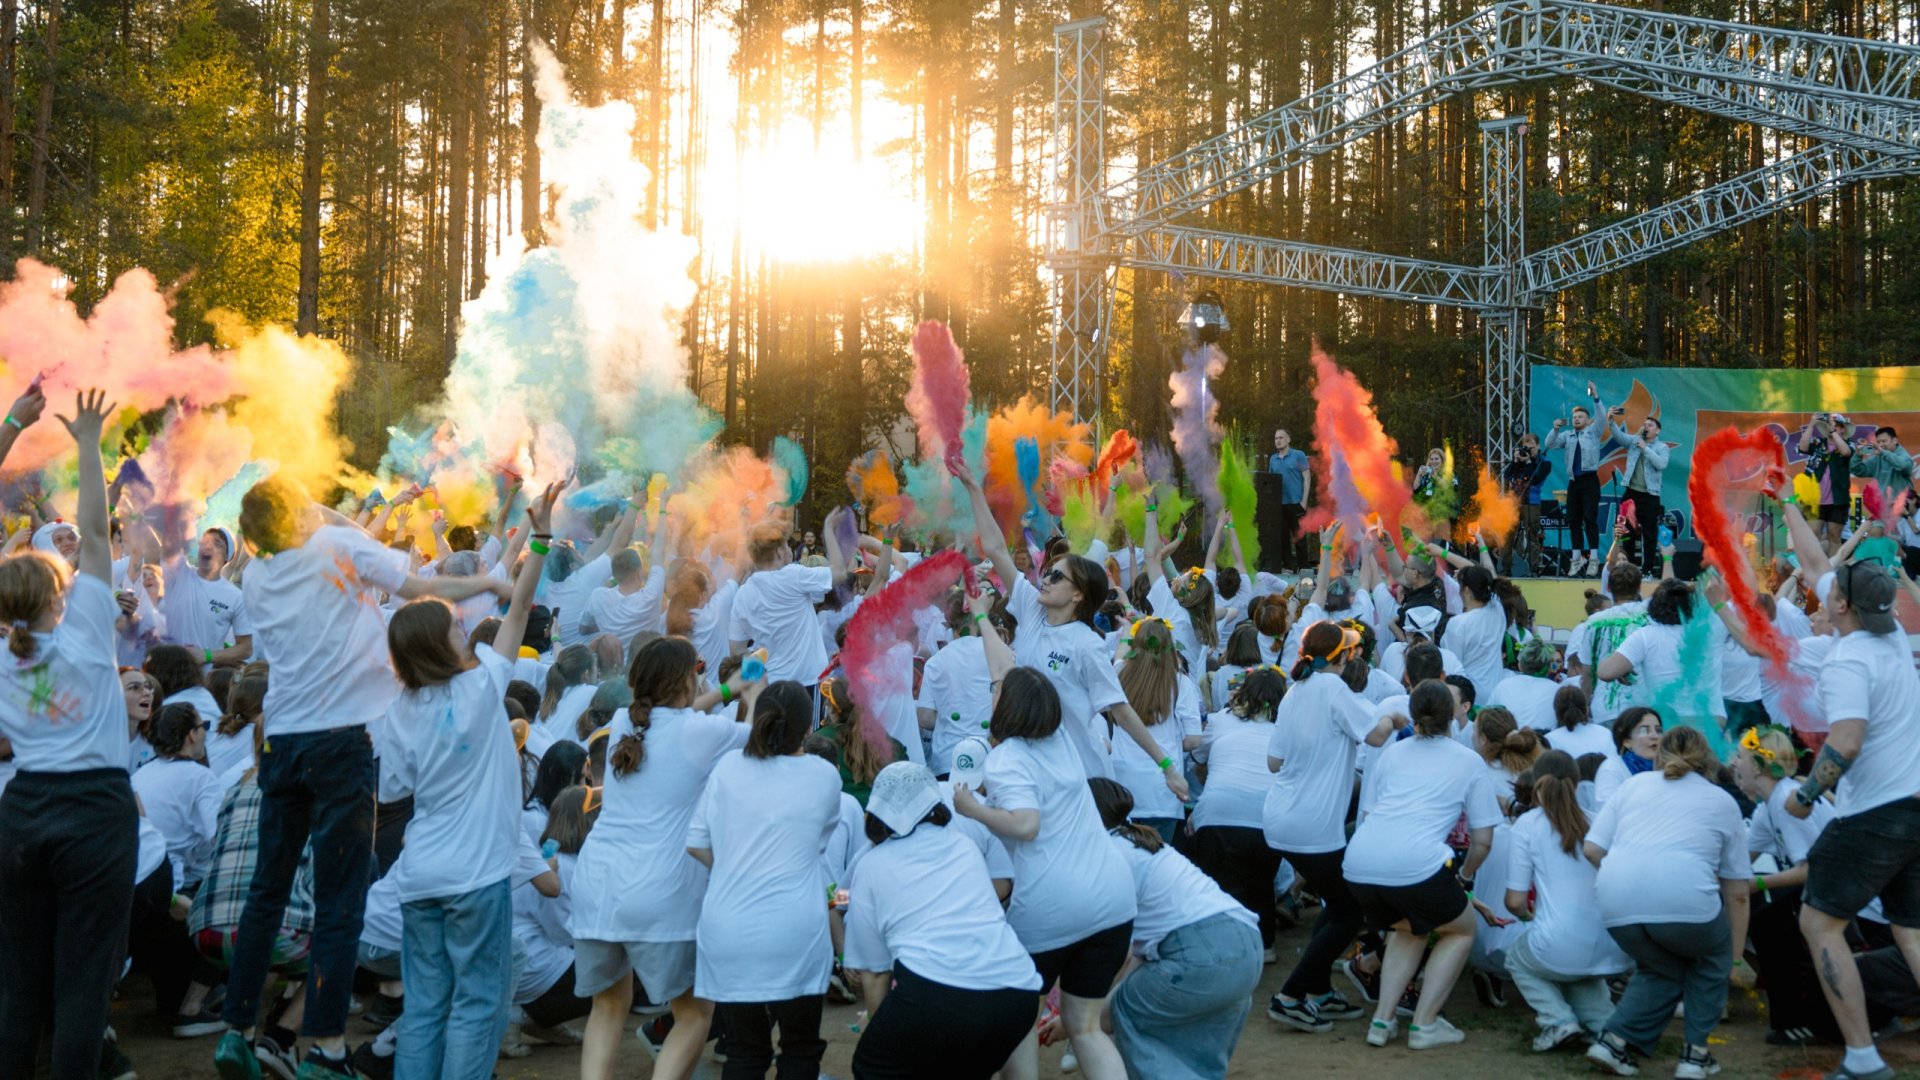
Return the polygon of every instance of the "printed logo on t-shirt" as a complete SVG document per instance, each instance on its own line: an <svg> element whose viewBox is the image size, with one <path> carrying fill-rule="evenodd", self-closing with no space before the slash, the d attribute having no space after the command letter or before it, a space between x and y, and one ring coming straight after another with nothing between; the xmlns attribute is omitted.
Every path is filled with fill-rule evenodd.
<svg viewBox="0 0 1920 1080"><path fill-rule="evenodd" d="M1047 667L1049 671L1056 672L1062 671L1067 666L1071 659L1070 655L1050 651L1047 658Z"/></svg>

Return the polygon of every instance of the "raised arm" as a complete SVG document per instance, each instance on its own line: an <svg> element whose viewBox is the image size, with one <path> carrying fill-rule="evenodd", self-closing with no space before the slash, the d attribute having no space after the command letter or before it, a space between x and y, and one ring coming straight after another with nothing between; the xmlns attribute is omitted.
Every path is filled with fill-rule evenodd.
<svg viewBox="0 0 1920 1080"><path fill-rule="evenodd" d="M520 490L520 479L511 473L502 473L499 502L492 531L495 538L504 544L506 532L514 503Z"/></svg>
<svg viewBox="0 0 1920 1080"><path fill-rule="evenodd" d="M1231 512L1223 511L1218 517L1204 557L1203 570L1211 580L1217 567L1218 556L1225 535L1231 528Z"/></svg>
<svg viewBox="0 0 1920 1080"><path fill-rule="evenodd" d="M630 546L636 526L638 511L634 506L626 505L610 527L600 535L583 558L583 563L590 562L612 550L620 550Z"/></svg>
<svg viewBox="0 0 1920 1080"><path fill-rule="evenodd" d="M41 416L45 406L45 398L37 377L22 395L15 400L3 422L0 422L0 464L4 461L18 437Z"/></svg>
<svg viewBox="0 0 1920 1080"><path fill-rule="evenodd" d="M1330 586L1335 543L1342 530L1341 524L1337 521L1330 524L1320 534L1319 557L1313 591L1309 603L1324 608Z"/></svg>
<svg viewBox="0 0 1920 1080"><path fill-rule="evenodd" d="M1157 495L1149 494L1144 516L1145 546L1148 556L1147 575L1150 583L1155 583L1165 580L1166 576L1158 518Z"/></svg>
<svg viewBox="0 0 1920 1080"><path fill-rule="evenodd" d="M502 617L495 639L495 650L509 660L516 658L523 640L529 614L544 564L547 545L543 541L538 547L530 549L514 583L507 610ZM526 511L530 532L550 534L553 507L560 494L559 484L548 485L541 497L530 504Z"/></svg>
<svg viewBox="0 0 1920 1080"><path fill-rule="evenodd" d="M1234 563L1241 573L1250 579L1254 571L1246 558L1239 530L1232 521L1230 513L1224 515L1227 519L1227 531L1232 543Z"/></svg>
<svg viewBox="0 0 1920 1080"><path fill-rule="evenodd" d="M1806 520L1798 504L1790 498L1784 498L1782 505L1782 513L1798 563L1810 586L1817 585L1820 577L1830 571L1833 565L1826 554L1820 541Z"/></svg>
<svg viewBox="0 0 1920 1080"><path fill-rule="evenodd" d="M1019 574L1005 539L997 524L982 488L970 468L963 462L949 459L948 466L952 474L967 491L972 505L979 549L982 555L991 563L1004 588L1011 590ZM832 536L829 528L827 535Z"/></svg>
<svg viewBox="0 0 1920 1080"><path fill-rule="evenodd" d="M74 416L58 418L75 440L78 454L78 498L76 522L80 535L78 571L111 586L111 556L106 488L100 444L105 418L115 407L105 402L105 391L93 390L76 394ZM16 431L12 425L0 425Z"/></svg>
<svg viewBox="0 0 1920 1080"><path fill-rule="evenodd" d="M1018 663L1010 647L991 626L990 614L995 594L981 581L966 601L977 634L982 642L992 686L993 699L997 702L1002 680Z"/></svg>

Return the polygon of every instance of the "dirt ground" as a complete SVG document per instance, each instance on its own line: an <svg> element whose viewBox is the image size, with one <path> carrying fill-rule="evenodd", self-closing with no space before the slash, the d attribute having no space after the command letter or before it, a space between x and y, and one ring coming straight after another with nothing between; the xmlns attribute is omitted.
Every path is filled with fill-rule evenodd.
<svg viewBox="0 0 1920 1080"><path fill-rule="evenodd" d="M1263 1078L1367 1073L1374 1077L1418 1077L1422 1080L1483 1080L1488 1077L1598 1076L1576 1048L1536 1056L1527 1045L1534 1031L1532 1014L1510 989L1510 1006L1498 1011L1481 1006L1465 978L1455 990L1445 1014L1469 1034L1465 1044L1416 1054L1405 1049L1404 1036L1384 1050L1366 1046L1362 1021L1341 1022L1331 1034L1311 1035L1284 1028L1264 1016L1266 997L1276 990L1305 936L1304 928L1285 931L1276 946L1283 964L1269 967L1230 1066L1230 1077ZM1714 1051L1723 1066L1722 1079L1816 1080L1839 1063L1838 1048L1788 1049L1765 1046L1764 997L1735 987L1731 999L1732 1018L1714 1036ZM153 1020L144 980L135 976L116 1005L115 1026L142 1080L176 1080L211 1076L215 1037L175 1041ZM578 1049L535 1046L529 1058L499 1061L495 1074L502 1080L570 1080L577 1075ZM822 1075L847 1080L856 1037L850 1030L856 1008L828 1006L824 1027L829 1046ZM1920 1080L1920 1033L1894 1037L1882 1043L1883 1053L1904 1080ZM1642 1076L1670 1077L1681 1037L1677 1021L1662 1044L1660 1056L1642 1064ZM615 1075L623 1080L650 1077L650 1059L637 1043L628 1043ZM1059 1048L1042 1049L1042 1076L1058 1077ZM351 1044L371 1038L370 1028L356 1019L350 1025ZM719 1067L708 1059L697 1076L717 1079Z"/></svg>

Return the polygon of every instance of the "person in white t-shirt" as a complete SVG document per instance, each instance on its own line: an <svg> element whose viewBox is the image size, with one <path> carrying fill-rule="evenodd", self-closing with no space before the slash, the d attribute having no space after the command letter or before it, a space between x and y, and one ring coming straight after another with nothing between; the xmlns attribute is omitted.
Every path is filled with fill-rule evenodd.
<svg viewBox="0 0 1920 1080"><path fill-rule="evenodd" d="M1371 928L1390 933L1381 970L1379 998L1367 1035L1368 1045L1384 1046L1397 1032L1396 1006L1427 954L1420 994L1408 1034L1409 1049L1420 1050L1461 1042L1466 1036L1438 1014L1470 955L1476 918L1467 892L1490 847L1492 827L1502 820L1489 770L1481 757L1452 738L1454 696L1445 684L1429 680L1414 687L1408 702L1415 735L1385 746L1366 772L1359 807L1361 818L1345 854L1343 873ZM1446 840L1464 814L1470 846L1458 867Z"/></svg>
<svg viewBox="0 0 1920 1080"><path fill-rule="evenodd" d="M215 776L224 779L252 765L253 749L251 734L232 736L222 734L216 727L224 712L207 687L204 671L197 655L179 645L159 645L150 650L142 667L154 680L160 695L160 706L183 704L192 707L206 724L205 759Z"/></svg>
<svg viewBox="0 0 1920 1080"><path fill-rule="evenodd" d="M1495 575L1484 567L1471 565L1459 570L1456 576L1461 588L1463 611L1446 622L1439 644L1459 655L1462 666L1461 673L1471 680L1482 697L1489 695L1506 676L1503 660L1508 621L1506 609L1495 589Z"/></svg>
<svg viewBox="0 0 1920 1080"><path fill-rule="evenodd" d="M1227 708L1230 695L1229 684L1243 673L1264 663L1261 653L1259 631L1249 620L1232 628L1223 650L1220 666L1209 673L1206 685L1209 690L1210 711L1218 711Z"/></svg>
<svg viewBox="0 0 1920 1080"><path fill-rule="evenodd" d="M539 725L546 737L553 741L570 741L584 743L584 736L579 729L579 722L590 706L602 674L597 654L585 644L577 643L560 649L548 670L538 713L532 720Z"/></svg>
<svg viewBox="0 0 1920 1080"><path fill-rule="evenodd" d="M1021 665L1045 675L1060 702L1061 730L1080 757L1080 768L1089 776L1107 776L1111 769L1107 721L1120 728L1142 752L1152 757L1161 746L1128 701L1093 618L1107 599L1107 573L1097 563L1077 555L1064 555L1048 564L1037 588L1016 570L1005 538L993 524L993 511L972 472L963 463L953 473L972 498L974 520L980 523L980 547L1002 582L1013 583L1007 594L1007 609L1020 624L1013 640L1013 654ZM1163 754L1156 762L1168 788L1184 803L1188 784L1175 757ZM1153 521L1160 509L1149 502L1146 515Z"/></svg>
<svg viewBox="0 0 1920 1080"><path fill-rule="evenodd" d="M612 635L627 651L635 634L644 630L660 631L663 625L662 608L667 572L657 559L651 569L646 566L639 552L629 547L615 551L609 562L614 584L594 589L587 599L586 610L600 633ZM661 525L655 530L650 552L664 552L662 534L667 518L662 514Z"/></svg>
<svg viewBox="0 0 1920 1080"><path fill-rule="evenodd" d="M607 585L612 577L611 552L627 549L631 542L640 508L628 505L623 507L608 528L599 535L584 555L577 554L571 541L555 541L550 537L531 537L551 546L540 600L553 611L553 638L555 646L561 648L581 642L586 636L581 628L593 591Z"/></svg>
<svg viewBox="0 0 1920 1080"><path fill-rule="evenodd" d="M179 891L191 895L205 875L210 860L224 786L208 767L205 757L207 725L191 705L179 704L162 707L149 726L156 757L134 773L131 782L147 817L165 836Z"/></svg>
<svg viewBox="0 0 1920 1080"><path fill-rule="evenodd" d="M1133 874L1138 910L1133 926L1133 953L1109 1001L1115 1041L1125 1059L1129 1077L1192 1077L1198 1080L1224 1080L1263 968L1255 916L1175 850L1152 827L1128 819L1133 797L1125 787L1103 777L1089 781L1102 822Z"/></svg>
<svg viewBox="0 0 1920 1080"><path fill-rule="evenodd" d="M823 533L828 551L827 566L811 567L794 564L783 526L770 522L754 528L748 548L754 569L734 595L728 625L729 651L737 657L751 648L767 650L766 675L768 682L795 681L810 689L816 686L827 663L827 650L813 606L846 580L851 552L841 552L833 527L846 508L839 508L830 515Z"/></svg>
<svg viewBox="0 0 1920 1080"><path fill-rule="evenodd" d="M1916 675L1907 636L1892 611L1899 587L1884 569L1864 562L1831 567L1797 506L1790 503L1783 509L1803 572L1812 575L1838 638L1819 677L1817 697L1832 727L1808 777L1784 807L1792 817L1807 818L1823 792L1833 791L1837 815L1808 854L1809 873L1800 924L1822 974L1822 987L1848 1047L1838 1076L1876 1079L1892 1074L1873 1046L1857 965L1844 941L1845 924L1873 897L1878 895L1909 965L1920 966L1920 855L1920 676Z"/></svg>
<svg viewBox="0 0 1920 1080"><path fill-rule="evenodd" d="M1269 1005L1268 1016L1298 1029L1316 1033L1330 1030L1333 1019L1358 1019L1365 1011L1333 990L1329 972L1362 928L1363 915L1341 872L1347 847L1346 816L1353 794L1358 748L1384 746L1403 718L1390 714L1380 715L1349 688L1342 675L1347 664L1355 663L1362 635L1325 620L1311 625L1302 635L1301 656L1291 675L1295 686L1279 704L1267 749L1267 767L1274 776L1262 808L1263 832L1268 846L1285 859L1323 902L1322 912L1299 961Z"/></svg>
<svg viewBox="0 0 1920 1080"><path fill-rule="evenodd" d="M306 492L290 480L274 475L243 495L240 528L260 555L249 564L242 587L259 654L273 665L265 711L264 748L258 757L261 790L260 857L241 919L223 1013L231 1031L216 1050L216 1063L248 1057L260 996L301 848L312 838L315 873L314 957L303 1031L314 1040L305 1061L320 1070L340 1071L346 1057L344 1037L354 958L372 860L372 815L365 810L375 796L374 744L366 725L378 720L397 695L380 607L383 592L407 601L431 595L455 602L488 592L505 597L510 586L491 577L417 577L408 572L409 556L381 545L362 530L312 503Z"/></svg>
<svg viewBox="0 0 1920 1080"><path fill-rule="evenodd" d="M136 669L121 670L120 679L125 703L129 746L127 769L129 774L154 758L154 751L147 737L152 716L158 703L159 696L156 682L148 675Z"/></svg>
<svg viewBox="0 0 1920 1080"><path fill-rule="evenodd" d="M840 779L834 767L803 749L812 719L812 698L798 682L771 683L755 702L751 733L744 748L721 756L692 815L684 840L687 852L712 871L697 925L695 993L717 1004L725 1023L721 1048L729 1070L743 1076L763 1076L775 1061L774 1028L779 1030L778 1071L791 1076L815 1076L826 1047L819 1028L833 956L822 857L839 815Z"/></svg>
<svg viewBox="0 0 1920 1080"><path fill-rule="evenodd" d="M1193 568L1170 580L1160 559L1148 560L1145 571L1150 584L1148 597L1153 613L1166 620L1183 655L1189 672L1204 675L1209 658L1217 648L1218 636L1212 575L1222 528L1229 527L1224 513L1219 520L1205 566ZM1158 551L1161 547L1157 508L1145 514L1145 541L1148 551Z"/></svg>
<svg viewBox="0 0 1920 1080"><path fill-rule="evenodd" d="M1686 581L1663 580L1647 602L1647 623L1628 634L1614 653L1598 663L1596 677L1610 684L1631 677L1641 686L1641 703L1658 704L1669 727L1691 726L1703 731L1716 755L1723 755L1732 746L1725 733L1725 704L1720 692L1723 627L1714 619L1705 628L1689 624L1707 613L1694 610L1706 603ZM1704 635L1704 648L1689 649L1688 634ZM1691 664L1682 663L1690 651L1701 655Z"/></svg>
<svg viewBox="0 0 1920 1080"><path fill-rule="evenodd" d="M73 418L62 418L78 449L78 573L61 557L34 550L0 560L0 624L10 628L5 657L0 660L0 735L10 742L17 772L0 796L0 1001L0 1076L33 1076L46 1028L53 1030L50 1063L53 1076L93 1076L98 1069L114 986L123 966L138 857L139 816L128 776L128 715L116 668L107 504L99 449L104 420L113 410L98 391L76 399ZM0 436L7 446L38 410L23 416L19 410L39 397L37 386L20 400Z"/></svg>
<svg viewBox="0 0 1920 1080"><path fill-rule="evenodd" d="M1550 747L1567 753L1576 759L1590 753L1611 756L1617 752L1612 730L1592 721L1587 694L1578 684L1562 685L1555 694L1552 704L1554 726L1545 732L1545 740Z"/></svg>
<svg viewBox="0 0 1920 1080"><path fill-rule="evenodd" d="M1693 727L1673 727L1662 736L1656 770L1637 775L1621 786L1592 822L1582 849L1596 867L1596 896L1601 920L1614 940L1634 961L1637 969L1587 1057L1619 1075L1633 1075L1635 1053L1651 1055L1679 1005L1684 1004L1684 1049L1674 1074L1678 1080L1702 1080L1720 1070L1709 1049L1709 1039L1725 1010L1732 960L1744 950L1752 868L1746 848L1746 828L1734 798L1706 777L1720 767L1703 734Z"/></svg>
<svg viewBox="0 0 1920 1080"><path fill-rule="evenodd" d="M920 728L931 732L929 767L938 778L950 774L954 749L963 738L983 736L992 708L992 680L987 668L983 634L992 633L1007 641L1011 619L1002 600L996 602L984 622L974 620L963 593L956 591L946 599L946 621L953 638L925 661L917 710Z"/></svg>
<svg viewBox="0 0 1920 1080"><path fill-rule="evenodd" d="M1550 676L1556 659L1552 644L1538 637L1527 640L1515 652L1515 668L1491 692L1483 695L1484 707L1501 706L1507 708L1521 726L1544 732L1555 726L1554 699L1561 685Z"/></svg>
<svg viewBox="0 0 1920 1080"><path fill-rule="evenodd" d="M405 689L387 710L379 777L382 801L415 800L405 845L392 869L403 915L403 974L408 1000L398 1034L399 1073L423 1077L476 1075L489 1070L506 1029L512 984L512 906L510 878L526 839L519 825L520 779L517 751L505 712L505 694L545 555L537 546L529 551L493 643L471 651L454 607L437 597L412 600L394 612L387 634L393 669ZM559 488L552 485L527 511L533 534L547 533Z"/></svg>
<svg viewBox="0 0 1920 1080"><path fill-rule="evenodd" d="M1201 744L1193 751L1196 763L1205 769L1205 782L1190 820L1192 840L1186 849L1194 864L1257 917L1264 962L1274 963L1275 907L1275 877L1282 859L1267 843L1264 834L1264 803L1274 780L1267 766L1267 749L1272 737L1275 715L1287 690L1284 675L1268 667L1248 671L1232 692L1225 709L1209 718Z"/></svg>
<svg viewBox="0 0 1920 1080"><path fill-rule="evenodd" d="M1136 820L1159 831L1163 841L1170 843L1185 815L1181 800L1167 790L1158 762L1170 757L1180 762L1202 740L1200 690L1180 669L1173 629L1169 622L1152 615L1135 622L1130 629L1118 676L1131 706L1153 735L1160 752L1151 759L1136 745L1117 741L1112 748L1112 774L1134 794Z"/></svg>
<svg viewBox="0 0 1920 1080"><path fill-rule="evenodd" d="M1107 842L1078 752L1067 738L1059 694L1049 676L1029 667L1015 666L1013 652L995 636L984 637L990 671L998 684L989 730L993 745L986 762L986 803L964 783L954 784L954 811L978 821L1007 843L1016 883L1007 919L1038 968L1043 992L1059 981L1061 1018L1080 1066L1091 1080L1119 1080L1126 1070L1111 1037L1102 1030L1101 1005L1126 961L1136 907L1128 866ZM1022 1076L1037 1075L1037 1045L1030 1039L1022 1043L1009 1069ZM984 614L987 602L984 594L969 600L977 614Z"/></svg>
<svg viewBox="0 0 1920 1080"><path fill-rule="evenodd" d="M854 1052L854 1074L874 1078L940 1075L961 1080L986 1080L1000 1070L1021 1044L1031 1039L1040 977L1020 940L1008 924L979 849L956 827L934 775L912 762L894 762L877 776L864 816L865 839L872 845L858 862L849 890L845 959L848 970L859 972L869 1016Z"/></svg>
<svg viewBox="0 0 1920 1080"><path fill-rule="evenodd" d="M1507 971L1527 1004L1535 1010L1539 1031L1531 1045L1536 1052L1548 1052L1581 1035L1596 1037L1613 1008L1606 979L1629 969L1629 961L1601 926L1595 895L1595 869L1581 851L1590 822L1575 798L1581 775L1572 757L1561 751L1547 751L1520 777L1516 789L1516 810L1525 809L1511 826L1511 849L1503 885L1505 907L1528 927L1506 950Z"/></svg>

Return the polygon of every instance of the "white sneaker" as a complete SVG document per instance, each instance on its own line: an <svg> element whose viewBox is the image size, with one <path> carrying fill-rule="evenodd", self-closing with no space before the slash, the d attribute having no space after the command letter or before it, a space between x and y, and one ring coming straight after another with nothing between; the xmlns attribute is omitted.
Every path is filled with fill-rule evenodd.
<svg viewBox="0 0 1920 1080"><path fill-rule="evenodd" d="M1375 1019L1370 1021L1366 1037L1367 1044L1376 1047L1384 1047L1396 1036L1398 1027L1397 1020L1385 1022Z"/></svg>
<svg viewBox="0 0 1920 1080"><path fill-rule="evenodd" d="M1433 1023L1425 1026L1410 1025L1407 1038L1407 1045L1410 1050L1422 1050L1464 1042L1467 1036L1443 1017L1437 1017Z"/></svg>
<svg viewBox="0 0 1920 1080"><path fill-rule="evenodd" d="M1064 1054L1061 1060L1060 1069L1061 1073L1074 1073L1078 1071L1079 1065L1077 1057L1070 1047Z"/></svg>
<svg viewBox="0 0 1920 1080"><path fill-rule="evenodd" d="M1599 579L1605 567L1604 560L1598 556L1594 556L1589 560L1588 571L1588 576Z"/></svg>
<svg viewBox="0 0 1920 1080"><path fill-rule="evenodd" d="M1536 1036L1531 1045L1534 1052L1547 1052L1555 1049L1572 1039L1584 1034L1583 1029L1576 1023L1569 1022L1542 1029Z"/></svg>
<svg viewBox="0 0 1920 1080"><path fill-rule="evenodd" d="M1582 576L1587 561L1584 555L1575 554L1568 565L1567 576L1576 578Z"/></svg>

